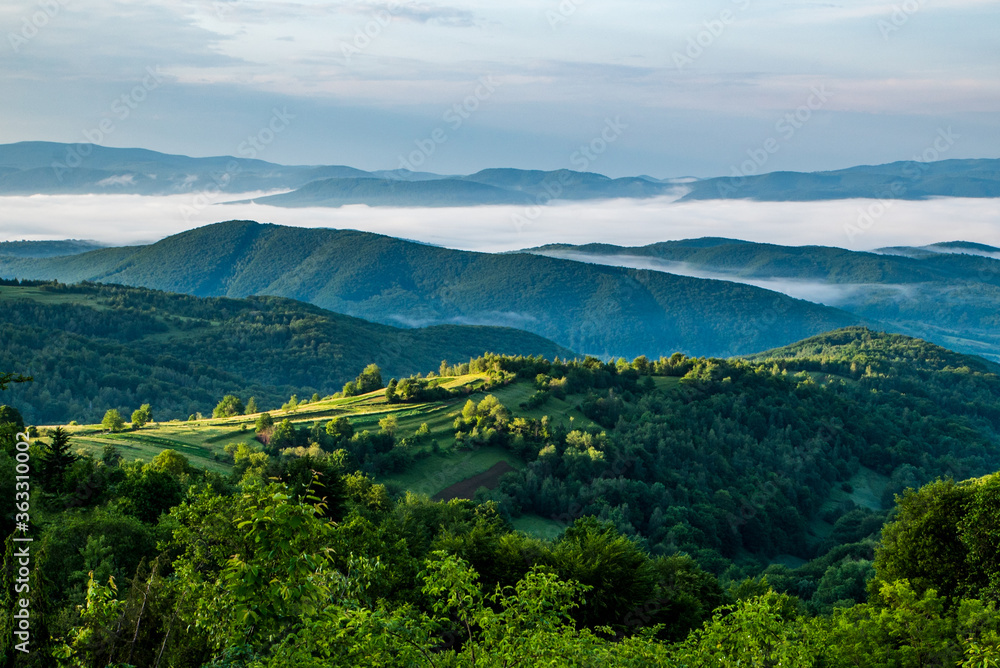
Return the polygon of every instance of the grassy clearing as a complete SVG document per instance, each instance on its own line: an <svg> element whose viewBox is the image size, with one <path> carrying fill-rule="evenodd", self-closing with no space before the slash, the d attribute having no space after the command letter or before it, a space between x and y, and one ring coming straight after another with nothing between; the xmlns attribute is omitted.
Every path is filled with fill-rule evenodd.
<svg viewBox="0 0 1000 668"><path fill-rule="evenodd" d="M490 392L514 413L518 416L534 419L540 419L545 416L549 417L554 424L560 424L569 428L600 428L575 407L582 401L583 395L569 395L565 400L552 397L542 405L536 408L527 410L519 408L519 404L526 401L534 394L535 389L532 383L520 382Z"/></svg>
<svg viewBox="0 0 1000 668"><path fill-rule="evenodd" d="M108 307L100 302L96 295L68 293L57 293L44 290L40 287L18 286L0 286L0 300L28 299L40 303L49 305L66 304L81 304L95 309L106 310Z"/></svg>
<svg viewBox="0 0 1000 668"><path fill-rule="evenodd" d="M512 523L515 529L534 537L547 540L551 540L559 537L565 529L565 525L553 519L548 518L535 514L526 514L513 520Z"/></svg>
<svg viewBox="0 0 1000 668"><path fill-rule="evenodd" d="M676 388L680 386L680 378L675 376L657 376L652 378L656 387L658 390L667 390Z"/></svg>
<svg viewBox="0 0 1000 668"><path fill-rule="evenodd" d="M444 401L415 404L388 404L383 390L348 398L326 398L288 410L269 410L275 421L288 419L299 427L326 422L335 417L347 415L356 431L377 431L379 420L390 414L398 420L397 436L410 436L425 422L432 436L414 452L422 455L407 472L379 477L379 482L390 483L416 493L432 496L451 486L483 473L502 460L519 469L526 465L522 460L499 448L481 448L474 450L455 450L454 445L454 423L468 400L481 401L485 394L473 391L488 381L485 375L473 374L459 377L442 378L439 382L450 389L468 387L471 394ZM126 458L149 461L164 449L174 449L188 458L193 465L221 472L230 470L229 465L214 458L228 445L253 440L256 415L155 423L136 431L105 435L100 425L68 426L77 447L98 454L106 444L115 444ZM540 407L526 411L518 407L535 392L532 382L520 382L490 391L515 414L537 420L547 415L555 423L571 428L598 427L576 408L582 395L573 395L564 400L552 398ZM534 526L533 533L556 531L541 518L529 519L523 526ZM676 379L656 379L664 388L676 384ZM431 454L436 442L440 452Z"/></svg>
<svg viewBox="0 0 1000 668"><path fill-rule="evenodd" d="M213 455L219 451L208 447L194 445L180 441L161 439L152 440L136 434L112 435L88 435L72 437L72 443L75 449L84 451L99 457L105 445L113 445L118 449L126 461L141 460L147 463L165 449L173 449L186 457L193 466L227 474L232 469L227 463L214 460Z"/></svg>
<svg viewBox="0 0 1000 668"><path fill-rule="evenodd" d="M500 448L485 447L474 450L452 450L419 460L406 472L378 477L378 482L395 485L418 494L432 496L453 485L476 475L486 472L498 462L505 461L515 468L520 469L526 466L524 462L507 451Z"/></svg>

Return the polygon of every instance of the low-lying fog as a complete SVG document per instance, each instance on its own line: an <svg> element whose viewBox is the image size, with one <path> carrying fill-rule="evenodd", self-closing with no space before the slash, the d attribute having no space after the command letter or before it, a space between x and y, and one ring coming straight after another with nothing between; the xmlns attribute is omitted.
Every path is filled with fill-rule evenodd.
<svg viewBox="0 0 1000 668"><path fill-rule="evenodd" d="M922 201L843 200L818 202L705 201L678 203L669 198L562 203L534 209L509 206L438 208L391 208L359 206L289 209L251 204L220 205L191 194L161 197L117 195L0 196L0 239L91 239L114 245L145 243L188 229L224 220L246 219L292 226L346 228L375 232L454 248L483 251L507 251L554 243L580 244L598 242L628 246L710 235L786 245L816 244L863 250L889 246L920 246L942 241L963 240L1000 246L1000 199L945 198Z"/></svg>
<svg viewBox="0 0 1000 668"><path fill-rule="evenodd" d="M670 261L657 258L620 254L616 255L593 254L574 251L547 251L539 254L588 263L653 270L691 277L724 280L751 285L785 294L792 297L836 307L848 304L856 304L873 297L903 299L913 296L916 292L916 285L904 285L851 283L833 283L824 281L781 278L746 277L702 269L683 262Z"/></svg>

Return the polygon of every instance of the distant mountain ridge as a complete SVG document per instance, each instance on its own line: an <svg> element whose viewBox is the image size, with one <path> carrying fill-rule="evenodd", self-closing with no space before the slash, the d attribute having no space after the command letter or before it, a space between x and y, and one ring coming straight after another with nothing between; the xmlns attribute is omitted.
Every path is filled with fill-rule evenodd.
<svg viewBox="0 0 1000 668"><path fill-rule="evenodd" d="M933 162L905 161L873 166L860 166L839 170L809 173L787 172L774 172L756 175L710 178L688 184L690 190L681 201L728 199L749 199L761 201L809 201L860 198L917 200L935 197L1000 198L1000 159L952 160Z"/></svg>
<svg viewBox="0 0 1000 668"><path fill-rule="evenodd" d="M555 200L577 201L622 198L674 197L685 201L713 199L749 199L765 201L808 201L845 198L920 199L931 197L1000 197L1000 160L984 159L929 162L908 161L812 173L775 172L758 175L699 179L689 177L664 179L643 176L612 178L599 174L562 169L550 171L503 168L489 168L470 175L443 175L399 169L367 171L341 165L286 166L245 157L222 156L195 158L140 149L113 148L87 144L63 144L51 142L22 142L0 146L0 195L67 194L119 194L164 195L209 191L232 195L221 200L244 201L238 194L267 193L253 199L258 203L284 207L337 207L351 204L430 207L490 205L543 205Z"/></svg>
<svg viewBox="0 0 1000 668"><path fill-rule="evenodd" d="M0 242L0 256L24 257L29 258L39 258L74 255L106 247L106 245L101 243L81 240L23 240L19 241L8 241Z"/></svg>
<svg viewBox="0 0 1000 668"><path fill-rule="evenodd" d="M543 336L580 354L627 356L681 353L727 357L772 348L835 328L867 322L848 313L746 285L670 275L660 272L598 266L525 254L489 254L458 251L350 230L292 228L244 221L231 221L191 230L146 246L103 249L69 257L29 260L0 256L0 275L7 277L117 283L203 296L275 295L305 301L336 312L394 325L471 324L515 327Z"/></svg>

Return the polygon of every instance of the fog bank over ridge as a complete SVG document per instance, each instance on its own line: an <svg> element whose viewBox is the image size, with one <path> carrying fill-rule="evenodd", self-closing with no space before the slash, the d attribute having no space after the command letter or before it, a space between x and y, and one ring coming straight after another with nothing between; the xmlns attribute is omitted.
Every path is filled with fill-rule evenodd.
<svg viewBox="0 0 1000 668"><path fill-rule="evenodd" d="M454 248L487 252L511 251L554 243L578 244L601 243L637 246L662 241L711 236L785 245L825 245L863 251L890 246L919 246L959 239L1000 246L1000 199L941 198L919 201L840 200L812 202L760 202L744 200L679 202L672 198L559 203L544 207L494 206L436 208L401 208L357 206L287 209L250 203L202 206L193 194L151 197L131 195L52 195L0 197L0 240L88 238L115 246L149 243L170 235L223 220L240 219L298 227L356 229Z"/></svg>

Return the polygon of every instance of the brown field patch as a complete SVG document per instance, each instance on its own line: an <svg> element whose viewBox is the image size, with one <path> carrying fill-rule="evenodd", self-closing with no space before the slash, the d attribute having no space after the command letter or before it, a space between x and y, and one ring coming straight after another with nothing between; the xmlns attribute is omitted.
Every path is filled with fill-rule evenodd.
<svg viewBox="0 0 1000 668"><path fill-rule="evenodd" d="M492 490L497 486L501 476L516 469L505 461L500 461L494 465L487 471L454 484L441 491L433 497L433 501L447 501L458 498L467 499L472 499L476 491L482 486Z"/></svg>

